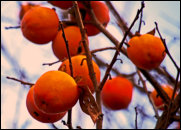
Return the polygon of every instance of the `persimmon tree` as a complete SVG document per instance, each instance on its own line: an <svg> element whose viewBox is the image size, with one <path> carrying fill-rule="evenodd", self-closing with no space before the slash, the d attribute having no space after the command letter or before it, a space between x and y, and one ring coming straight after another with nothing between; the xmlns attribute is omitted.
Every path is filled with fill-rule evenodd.
<svg viewBox="0 0 181 130"><path fill-rule="evenodd" d="M103 2L97 1L46 1L36 5L29 3L25 5L20 4L21 9L19 14L20 22L18 26L5 27L6 31L20 29L23 34L20 35L35 45L43 48L44 44L51 44L49 49L53 52L51 54L59 60L48 63L42 62L43 67L48 67L48 71L43 73L39 73L39 77L35 80L30 82L23 71L14 70L20 76L14 77L7 75L7 82L12 82L11 80L19 82L28 90L26 101L27 110L33 118L44 123L50 123L53 128L60 129L53 123L58 122L70 129L83 129L79 122L75 125L74 115L75 103L79 108L79 112L85 116L89 117L97 129L108 128L112 128L111 122L116 122L118 128L126 128L126 126L120 126L121 118L110 115L122 111L128 111L135 114L134 119L129 125L132 124L132 128L140 128L138 115L142 115L142 120L147 117L154 121L154 129L166 129L174 122L180 122L180 68L175 61L174 57L170 53L165 39L159 29L159 22L153 21L149 21L155 23L153 30L147 30L147 34L141 34L141 30L144 22L144 9L147 5L143 2L140 2L140 6L135 14L134 18L128 26L126 23L127 21L121 17L110 1ZM106 38L115 46L107 46L102 48L92 49L90 43L89 39L93 39L97 34L101 34ZM129 109L131 103L135 100L142 100L134 97L135 90L141 93L142 98L146 99L155 115L153 116L143 110L144 104L142 106L136 105ZM162 64L165 56L168 56L177 71L176 77L173 77ZM119 40L114 36L114 32L110 32L107 28L111 18L114 18L115 25L122 32L122 36ZM127 60L134 68L132 73L128 73L120 72L116 66L122 66ZM5 48L5 42L2 40L1 50L12 65L15 63L13 56L10 56ZM109 62L95 55L99 52L107 55L107 50L112 51L112 56ZM68 13L69 19L60 19L58 13L62 15ZM168 84L169 89L162 88L162 83ZM52 71L51 67L58 64L58 67ZM21 69L21 64L16 63L15 66ZM152 93L148 89L150 86L154 89ZM45 7L47 5L54 8ZM64 120L65 115L68 120ZM17 46L15 42L13 46ZM125 57L123 61L122 57ZM119 118L118 120L113 118Z"/></svg>

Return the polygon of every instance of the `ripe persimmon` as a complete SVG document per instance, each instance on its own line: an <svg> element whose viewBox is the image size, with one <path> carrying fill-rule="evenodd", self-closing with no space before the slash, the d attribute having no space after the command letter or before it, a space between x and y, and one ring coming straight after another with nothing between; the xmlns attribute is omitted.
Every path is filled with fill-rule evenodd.
<svg viewBox="0 0 181 130"><path fill-rule="evenodd" d="M129 44L129 48L128 46L127 51L128 56L133 63L139 68L147 70L153 69L159 66L163 60L166 54L164 45L161 40L161 39L157 37L150 34L146 34L139 36L135 36L132 38L130 40L128 44Z"/></svg>
<svg viewBox="0 0 181 130"><path fill-rule="evenodd" d="M90 3L96 17L99 21L102 24L106 27L110 19L109 14L109 10L105 3L104 3L100 1L91 1ZM98 34L100 32L99 29L98 29L92 24L87 23L86 25L85 23L85 29L86 27L88 36L92 36ZM87 12L85 16L85 17L84 21L87 22L85 21L90 21L91 19L91 17L89 13Z"/></svg>
<svg viewBox="0 0 181 130"><path fill-rule="evenodd" d="M127 108L130 103L132 99L133 88L132 84L128 79L121 77L118 76L111 79L107 80L101 92L101 96L104 106L109 109L114 110L118 110Z"/></svg>
<svg viewBox="0 0 181 130"><path fill-rule="evenodd" d="M29 3L25 4L22 4L21 7L19 14L20 21L22 19L26 12L30 10L30 9L34 7L38 6L40 5L36 5Z"/></svg>
<svg viewBox="0 0 181 130"><path fill-rule="evenodd" d="M79 97L79 92L77 84L73 78L71 76L64 72L60 71L49 71L40 76L40 78L36 81L34 89L34 97L35 103L38 107L41 110L47 113L58 113L66 111L72 108L76 103Z"/></svg>
<svg viewBox="0 0 181 130"><path fill-rule="evenodd" d="M24 16L21 22L21 29L24 36L29 40L34 43L40 44L44 44L49 42L53 40L56 36L57 32L58 34L59 21L58 17L54 9L52 9L45 7L37 6L39 7L35 7L28 11Z"/></svg>
<svg viewBox="0 0 181 130"><path fill-rule="evenodd" d="M59 113L53 114L49 114L42 111L35 105L33 93L34 86L32 86L29 91L27 95L26 102L26 104L28 111L33 118L41 122L46 123L53 123L63 118L66 113L66 112Z"/></svg>
<svg viewBox="0 0 181 130"><path fill-rule="evenodd" d="M73 70L73 75L76 80L78 79L78 83L77 81L78 86L85 86L87 85L93 94L95 92L94 87L89 75L89 72L87 64L86 57L85 55L79 55L71 57L72 64ZM64 61L63 61L59 69L60 70L61 70L69 74L70 76L71 74L69 66L69 60L67 59ZM100 71L98 65L92 60L93 67L98 84L100 81Z"/></svg>
<svg viewBox="0 0 181 130"><path fill-rule="evenodd" d="M153 100L154 103L156 107L157 107L161 110L164 110L164 103L162 99L158 94L156 90L154 90L150 93L152 94L150 95ZM173 88L171 86L167 84L162 84L164 85L161 85L163 90L167 93L170 99L171 99L173 92ZM177 94L176 92L175 96L176 98Z"/></svg>
<svg viewBox="0 0 181 130"><path fill-rule="evenodd" d="M103 24L103 25L105 28L110 20L109 14L109 10L105 3L104 3L100 1L90 1L90 5L93 10L94 13L98 21L102 24ZM99 29L97 29L97 27L91 23L87 23L85 22L90 22L92 20L90 12L90 10L88 10L84 7L86 6L79 6L81 14L82 14L83 21L86 23L84 24L87 31L87 35L89 36L93 36L99 33L100 33ZM73 20L74 22L75 18L73 15L71 18L72 22Z"/></svg>
<svg viewBox="0 0 181 130"><path fill-rule="evenodd" d="M79 27L75 26L69 26L64 29L66 39L68 42L70 55L73 56L81 53L84 52L84 48L82 42L81 43L82 39L81 34ZM60 30L57 35L55 39L53 41L52 45L52 49L55 55L58 59L62 60L66 58L68 58L68 56L66 46L64 39L62 35L62 30Z"/></svg>

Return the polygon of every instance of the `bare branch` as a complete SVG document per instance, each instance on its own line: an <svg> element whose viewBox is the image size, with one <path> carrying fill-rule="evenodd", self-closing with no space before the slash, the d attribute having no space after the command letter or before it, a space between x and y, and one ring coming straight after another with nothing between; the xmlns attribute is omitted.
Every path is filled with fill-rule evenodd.
<svg viewBox="0 0 181 130"><path fill-rule="evenodd" d="M22 27L20 26L8 26L10 27L5 27L6 30L11 29L18 29Z"/></svg>
<svg viewBox="0 0 181 130"><path fill-rule="evenodd" d="M140 33L141 29L141 27L143 20L142 22L143 11L141 11L140 17L140 21L138 31L136 32ZM142 6L144 6L144 2L143 1L141 2Z"/></svg>
<svg viewBox="0 0 181 130"><path fill-rule="evenodd" d="M7 76L6 78L9 79L19 82L22 84L26 85L30 85L30 87L34 85L33 83L26 82L12 77Z"/></svg>
<svg viewBox="0 0 181 130"><path fill-rule="evenodd" d="M143 87L146 93L151 104L153 108L155 113L155 117L158 118L159 118L158 110L157 109L153 102L153 101L147 89L146 83L144 79L143 81L143 77L142 77L140 72L138 69L137 72L141 81L143 85Z"/></svg>
<svg viewBox="0 0 181 130"><path fill-rule="evenodd" d="M51 66L62 61L59 60L51 63L44 63L41 65L47 65Z"/></svg>
<svg viewBox="0 0 181 130"><path fill-rule="evenodd" d="M138 129L137 122L137 118L138 114L137 107L135 107L135 114L136 112L135 121L135 129Z"/></svg>
<svg viewBox="0 0 181 130"><path fill-rule="evenodd" d="M67 53L69 62L69 66L71 75L72 78L73 76L73 68L70 54L68 40L67 42L65 31L64 33L64 28L62 23L60 20L60 26L62 31L62 35L65 42ZM71 109L69 110L68 111L67 126L69 129L73 129L72 124L72 109Z"/></svg>
<svg viewBox="0 0 181 130"><path fill-rule="evenodd" d="M119 26L121 25L121 28L123 32L126 32L128 29L126 22L124 20L119 14L116 9L115 9L110 1L106 1L106 3L113 15L116 19ZM131 31L130 31L128 35L130 37L134 36L133 35Z"/></svg>

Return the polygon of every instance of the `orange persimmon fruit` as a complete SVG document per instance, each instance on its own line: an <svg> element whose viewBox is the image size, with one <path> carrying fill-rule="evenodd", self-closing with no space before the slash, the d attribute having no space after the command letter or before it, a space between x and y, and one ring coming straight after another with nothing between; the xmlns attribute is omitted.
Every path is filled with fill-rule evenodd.
<svg viewBox="0 0 181 130"><path fill-rule="evenodd" d="M29 91L27 95L26 102L26 104L28 111L33 118L41 122L46 123L53 123L63 118L66 113L66 112L51 114L46 113L42 111L35 105L33 93L34 86L32 86Z"/></svg>
<svg viewBox="0 0 181 130"><path fill-rule="evenodd" d="M110 19L109 14L109 10L105 3L104 3L100 1L91 1L90 3L94 13L96 17L101 24L103 24L104 27L106 27ZM85 29L86 27L88 36L93 36L99 33L100 32L99 29L92 24L87 23L86 25L85 23ZM85 21L90 21L91 19L91 17L89 13L86 13L84 21L87 22Z"/></svg>
<svg viewBox="0 0 181 130"><path fill-rule="evenodd" d="M64 72L60 71L49 71L40 76L40 78L36 81L34 89L34 97L35 103L38 107L38 108L44 112L49 113L57 113L64 112L72 108L76 103L79 97L79 92L77 84L73 78L71 76Z"/></svg>
<svg viewBox="0 0 181 130"><path fill-rule="evenodd" d="M66 39L68 42L69 49L70 55L71 56L73 56L81 53L84 52L84 48L82 42L81 43L82 39L82 38L80 30L78 26L69 26L64 29ZM64 59L68 58L68 57L65 41L62 35L62 30L60 30L55 38L52 43L52 49L55 56L60 60L64 60Z"/></svg>
<svg viewBox="0 0 181 130"><path fill-rule="evenodd" d="M22 4L21 7L19 14L19 18L21 21L26 12L30 10L31 8L39 6L40 5L36 5L31 3L25 3L27 4Z"/></svg>
<svg viewBox="0 0 181 130"><path fill-rule="evenodd" d="M156 107L157 107L161 110L164 110L164 103L160 96L158 94L156 90L154 90L150 93L152 94L150 95L153 100L154 103ZM171 99L173 92L173 88L169 85L167 84L163 84L161 85L163 90L167 93L169 98ZM177 94L177 92L175 95L176 98Z"/></svg>
<svg viewBox="0 0 181 130"><path fill-rule="evenodd" d="M129 44L129 48L128 46L127 51L128 56L133 63L139 68L146 70L150 70L156 68L160 65L164 58L166 54L164 45L161 40L161 39L153 35L149 34L145 34L140 36L135 36L132 38L130 40L128 44Z"/></svg>
<svg viewBox="0 0 181 130"><path fill-rule="evenodd" d="M84 55L79 55L71 57L71 59L73 70L73 76L76 81L78 78L78 83L77 81L78 86L88 86L92 93L94 93L94 87L89 75L89 72L87 64L86 56ZM69 74L70 76L71 74L69 66L69 60L67 59L63 61L59 69L60 70L65 72ZM98 84L100 81L100 71L98 65L92 60L93 67Z"/></svg>
<svg viewBox="0 0 181 130"><path fill-rule="evenodd" d="M111 79L107 80L101 92L101 95L102 101L105 107L109 109L114 110L126 109L129 105L132 99L133 89L132 83L127 79L119 76L118 76Z"/></svg>
<svg viewBox="0 0 181 130"><path fill-rule="evenodd" d="M39 7L35 7L28 11L24 16L21 22L21 29L24 36L25 37L29 40L34 43L41 44L45 44L51 41L55 38L57 33L58 33L59 21L58 17L54 9L52 9L45 7L37 6Z"/></svg>
<svg viewBox="0 0 181 130"><path fill-rule="evenodd" d="M109 14L109 10L105 3L104 3L100 1L90 1L90 6L91 6L96 17L98 21L102 24L103 24L104 27L106 27L110 20ZM97 27L91 23L87 23L85 22L90 22L92 19L90 14L90 10L88 10L84 7L86 6L79 6L80 11L82 15L82 18L85 23L84 24L85 28L87 31L87 35L89 36L93 36L99 33L100 33L99 29L97 29ZM73 21L75 20L75 16L72 15L71 18L72 22Z"/></svg>

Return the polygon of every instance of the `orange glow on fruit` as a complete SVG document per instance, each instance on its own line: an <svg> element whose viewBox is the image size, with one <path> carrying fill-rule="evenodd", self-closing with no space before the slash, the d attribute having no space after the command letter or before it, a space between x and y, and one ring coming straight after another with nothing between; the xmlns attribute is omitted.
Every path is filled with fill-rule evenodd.
<svg viewBox="0 0 181 130"><path fill-rule="evenodd" d="M73 70L73 74L74 78L80 80L77 82L78 86L85 86L87 85L93 94L95 92L94 87L89 75L89 72L87 64L86 57L85 55L79 55L71 57L72 64ZM69 60L67 59L64 61L63 61L59 69L60 70L61 70L69 74L70 76L71 74L69 66ZM98 83L100 82L100 71L98 66L92 59L92 62L96 78ZM80 64L83 63L82 65Z"/></svg>
<svg viewBox="0 0 181 130"><path fill-rule="evenodd" d="M40 44L44 44L49 42L53 40L58 32L59 20L57 15L55 11L55 10L46 7L42 7L38 6L39 7L35 7L28 11L24 16L21 22L21 29L24 36L25 37L29 40L34 43Z"/></svg>
<svg viewBox="0 0 181 130"><path fill-rule="evenodd" d="M132 99L133 88L132 84L128 79L121 77L114 77L114 78L107 80L101 92L101 96L104 106L109 109L114 110L126 109L130 103Z"/></svg>
<svg viewBox="0 0 181 130"><path fill-rule="evenodd" d="M163 100L161 98L158 94L156 90L154 90L153 92L152 90L151 97L152 98L155 105L157 107L161 110L164 110L164 105L163 107L164 103ZM168 95L170 99L171 99L173 92L173 88L169 85L164 84L163 83L162 88ZM177 92L175 95L176 98L177 94Z"/></svg>
<svg viewBox="0 0 181 130"><path fill-rule="evenodd" d="M90 1L90 4L97 19L101 24L103 24L104 27L106 27L110 20L109 14L109 10L105 3L104 3L100 1ZM87 23L91 21L92 21L91 15L90 14L90 10L88 10L84 7L86 6L79 6L80 11L82 15L82 19L84 23L85 21L84 25L87 32L88 37L89 36L93 36L98 34L99 33L100 33L99 29L91 23ZM76 19L74 15L72 15L71 18L72 21L75 21Z"/></svg>
<svg viewBox="0 0 181 130"><path fill-rule="evenodd" d="M19 14L20 21L22 19L26 12L30 10L31 8L39 6L40 5L36 5L29 3L25 4L22 4L21 7Z"/></svg>
<svg viewBox="0 0 181 130"><path fill-rule="evenodd" d="M109 14L109 10L107 6L103 2L97 1L91 1L90 3L96 17L101 24L106 27L110 19ZM98 29L92 24L87 24L89 23L85 24L85 29L86 27L88 36L92 36L98 34L100 32L99 29ZM86 22L87 21L91 21L91 17L89 13L86 13L84 21Z"/></svg>
<svg viewBox="0 0 181 130"><path fill-rule="evenodd" d="M82 39L81 33L79 27L75 26L69 26L64 29L66 39L68 42L70 55L73 56L74 56L83 52L84 52L84 48L82 42L81 43ZM52 45L52 49L56 57L61 60L68 58L68 56L66 46L64 39L62 35L62 30L60 30L57 35L55 39L53 41Z"/></svg>
<svg viewBox="0 0 181 130"><path fill-rule="evenodd" d="M133 63L139 68L146 70L148 70L156 68L160 65L164 58L166 54L165 52L165 48L163 43L162 43L161 39L150 34L143 34L145 35L137 36L136 36L130 39L129 43L127 43L131 46L127 48L127 52L128 56Z"/></svg>
<svg viewBox="0 0 181 130"><path fill-rule="evenodd" d="M75 81L71 76L64 72L60 71L49 71L40 76L40 78L36 81L34 89L34 95L35 103L38 107L41 110L47 113L58 113L66 111L72 108L76 103L79 97L79 94L78 87Z"/></svg>
<svg viewBox="0 0 181 130"><path fill-rule="evenodd" d="M46 123L53 123L63 118L66 113L66 112L59 113L53 114L44 113L44 112L39 109L38 108L35 104L34 99L33 92L34 86L32 86L29 91L27 95L26 102L26 104L28 111L33 118L41 122Z"/></svg>

